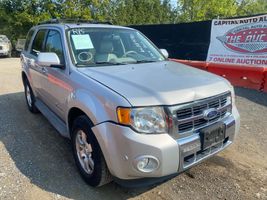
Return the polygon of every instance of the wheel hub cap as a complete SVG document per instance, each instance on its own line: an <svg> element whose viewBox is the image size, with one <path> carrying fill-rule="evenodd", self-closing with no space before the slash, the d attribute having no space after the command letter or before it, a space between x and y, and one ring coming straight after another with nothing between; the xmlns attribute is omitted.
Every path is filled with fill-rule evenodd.
<svg viewBox="0 0 267 200"><path fill-rule="evenodd" d="M32 102L30 89L28 85L26 87L26 98L29 105L30 106L32 106Z"/></svg>
<svg viewBox="0 0 267 200"><path fill-rule="evenodd" d="M90 145L87 141L87 137L85 133L81 130L77 132L76 139L76 149L77 155L79 159L79 161L82 167L86 173L91 174L93 173L94 167L94 162L92 156L92 152L93 152L91 144Z"/></svg>

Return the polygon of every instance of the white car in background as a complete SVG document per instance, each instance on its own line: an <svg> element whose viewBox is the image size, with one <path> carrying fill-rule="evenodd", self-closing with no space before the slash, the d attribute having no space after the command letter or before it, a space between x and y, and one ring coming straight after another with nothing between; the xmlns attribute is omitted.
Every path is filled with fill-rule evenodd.
<svg viewBox="0 0 267 200"><path fill-rule="evenodd" d="M18 39L16 44L15 47L15 55L19 57L21 53L23 50L25 43L26 39Z"/></svg>
<svg viewBox="0 0 267 200"><path fill-rule="evenodd" d="M11 57L12 46L10 41L7 37L6 35L0 35L0 56L4 56Z"/></svg>

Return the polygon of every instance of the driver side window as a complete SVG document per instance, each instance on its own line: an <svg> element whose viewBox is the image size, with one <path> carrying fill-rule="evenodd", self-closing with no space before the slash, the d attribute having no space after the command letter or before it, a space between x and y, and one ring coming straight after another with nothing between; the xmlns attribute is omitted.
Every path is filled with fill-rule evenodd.
<svg viewBox="0 0 267 200"><path fill-rule="evenodd" d="M47 36L47 38L45 46L45 52L51 52L56 53L60 60L60 64L64 64L64 56L62 44L61 39L60 33L59 32L54 30L50 30Z"/></svg>
<svg viewBox="0 0 267 200"><path fill-rule="evenodd" d="M46 30L42 29L40 30L39 30L34 39L31 49L31 54L37 57L39 53L43 51L43 46L46 34Z"/></svg>

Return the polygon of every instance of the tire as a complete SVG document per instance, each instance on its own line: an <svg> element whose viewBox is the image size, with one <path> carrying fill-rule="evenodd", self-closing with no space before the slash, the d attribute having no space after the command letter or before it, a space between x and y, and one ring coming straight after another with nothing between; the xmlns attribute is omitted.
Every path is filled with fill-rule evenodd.
<svg viewBox="0 0 267 200"><path fill-rule="evenodd" d="M106 164L103 154L95 136L94 135L91 129L92 123L88 117L83 115L76 118L73 123L71 135L72 137L72 146L74 159L81 176L85 181L88 185L95 187L101 186L108 183L112 180L111 175Z"/></svg>
<svg viewBox="0 0 267 200"><path fill-rule="evenodd" d="M26 102L28 108L30 112L35 113L39 113L39 110L36 108L35 103L35 98L30 85L27 79L24 82L24 90Z"/></svg>

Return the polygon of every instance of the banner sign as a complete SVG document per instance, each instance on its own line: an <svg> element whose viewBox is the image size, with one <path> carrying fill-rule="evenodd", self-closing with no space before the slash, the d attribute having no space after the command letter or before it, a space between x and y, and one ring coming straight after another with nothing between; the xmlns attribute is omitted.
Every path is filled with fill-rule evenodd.
<svg viewBox="0 0 267 200"><path fill-rule="evenodd" d="M246 18L234 19L212 20L212 24L210 44L206 62L245 65L254 66L267 66L267 14L254 17Z"/></svg>

